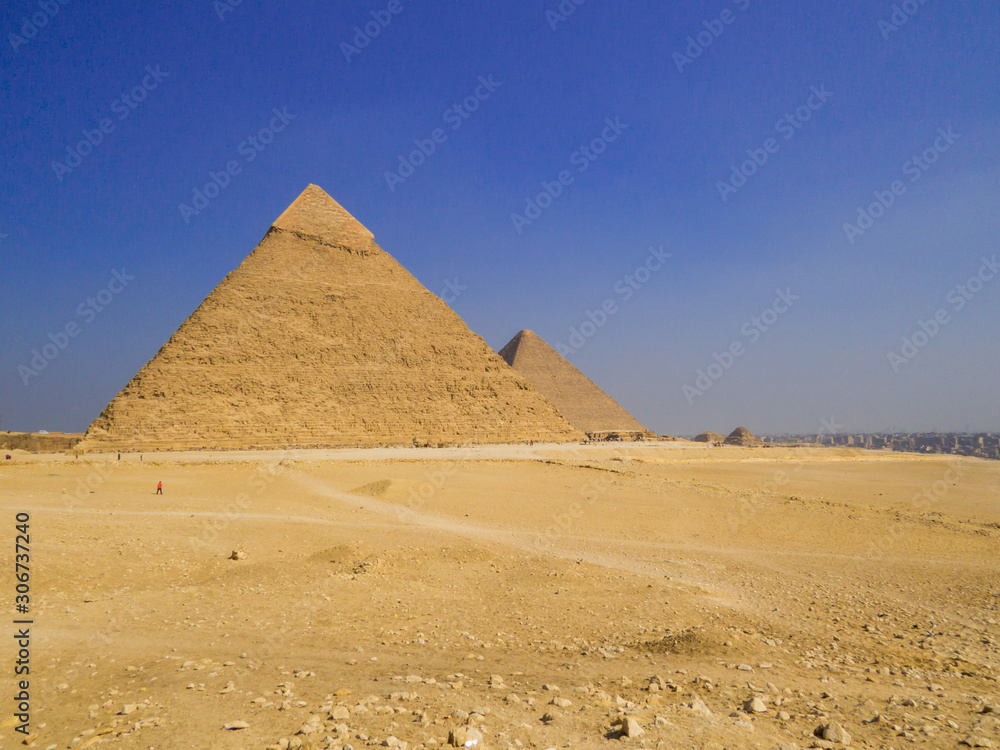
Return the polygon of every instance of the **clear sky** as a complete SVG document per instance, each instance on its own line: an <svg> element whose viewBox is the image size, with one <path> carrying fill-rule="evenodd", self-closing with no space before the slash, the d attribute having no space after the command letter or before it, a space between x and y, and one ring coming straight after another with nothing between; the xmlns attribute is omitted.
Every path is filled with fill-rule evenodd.
<svg viewBox="0 0 1000 750"><path fill-rule="evenodd" d="M153 4L67 0L11 0L1 11L0 178L0 408L4 429L82 431L225 275L251 251L277 216L310 182L321 186L374 232L377 241L434 293L445 293L472 330L498 349L523 327L567 348L568 358L650 427L661 433L727 432L742 424L759 433L820 431L826 418L846 430L1000 430L998 389L1000 272L991 268L1000 249L1000 4L983 0L797 2L782 0L461 2L438 4L397 0ZM213 176L224 186L195 198Z"/></svg>

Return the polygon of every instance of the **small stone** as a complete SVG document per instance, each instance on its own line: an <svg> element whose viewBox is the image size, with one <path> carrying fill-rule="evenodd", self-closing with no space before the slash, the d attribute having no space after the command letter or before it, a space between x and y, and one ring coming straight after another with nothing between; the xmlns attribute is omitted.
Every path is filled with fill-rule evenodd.
<svg viewBox="0 0 1000 750"><path fill-rule="evenodd" d="M972 748L994 748L994 743L986 738L975 736L970 736L962 741L961 744L965 745Z"/></svg>
<svg viewBox="0 0 1000 750"><path fill-rule="evenodd" d="M554 705L560 708L568 708L572 706L572 702L569 700L564 698L556 697L551 701L551 705Z"/></svg>
<svg viewBox="0 0 1000 750"><path fill-rule="evenodd" d="M242 560L246 558L246 554L242 551L234 550L231 554L229 558L231 560Z"/></svg>
<svg viewBox="0 0 1000 750"><path fill-rule="evenodd" d="M313 716L297 730L296 734L303 735L315 734L323 729L323 723L321 718L317 716Z"/></svg>
<svg viewBox="0 0 1000 750"><path fill-rule="evenodd" d="M644 735L645 731L637 721L632 717L628 716L623 719L621 727L622 734L627 737L632 738L638 737Z"/></svg>
<svg viewBox="0 0 1000 750"><path fill-rule="evenodd" d="M135 712L138 708L138 704L126 704L118 714L119 715L129 715Z"/></svg>
<svg viewBox="0 0 1000 750"><path fill-rule="evenodd" d="M350 713L349 709L343 706L338 706L333 708L330 714L330 718L336 721L348 720L350 717Z"/></svg>
<svg viewBox="0 0 1000 750"><path fill-rule="evenodd" d="M690 707L695 714L706 718L711 718L713 714L703 700L699 697L696 696Z"/></svg>
<svg viewBox="0 0 1000 750"><path fill-rule="evenodd" d="M767 713L769 709L764 701L759 696L755 696L752 700L748 701L745 705L746 713L760 714Z"/></svg>
<svg viewBox="0 0 1000 750"><path fill-rule="evenodd" d="M476 747L480 746L484 738L481 731L473 727L461 727L450 730L448 740L448 744L454 747Z"/></svg>
<svg viewBox="0 0 1000 750"><path fill-rule="evenodd" d="M851 736L841 724L834 722L818 726L813 734L821 739L838 744L842 744L846 746L851 744Z"/></svg>
<svg viewBox="0 0 1000 750"><path fill-rule="evenodd" d="M249 728L250 725L246 721L238 720L240 721L231 722L224 725L223 728L225 730L240 730Z"/></svg>
<svg viewBox="0 0 1000 750"><path fill-rule="evenodd" d="M778 711L777 717L779 721L786 722L790 721L791 717L787 712L783 711Z"/></svg>

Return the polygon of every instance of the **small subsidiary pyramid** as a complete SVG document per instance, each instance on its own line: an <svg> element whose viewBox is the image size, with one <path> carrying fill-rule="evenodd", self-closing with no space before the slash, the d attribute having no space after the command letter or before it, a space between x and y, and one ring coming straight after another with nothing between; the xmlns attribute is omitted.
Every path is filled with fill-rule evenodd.
<svg viewBox="0 0 1000 750"><path fill-rule="evenodd" d="M525 376L559 411L574 426L591 436L615 433L656 437L653 433L641 424L598 386L531 330L521 330L498 354L513 368Z"/></svg>
<svg viewBox="0 0 1000 750"><path fill-rule="evenodd" d="M81 447L92 450L170 450L496 443L533 440L571 441L583 438L525 378L509 368L441 299L431 293L375 242L372 233L320 188L310 185L278 218L255 249L211 293L90 426Z"/></svg>
<svg viewBox="0 0 1000 750"><path fill-rule="evenodd" d="M754 435L745 427L738 427L725 440L726 444L743 447L759 447L763 445L762 441Z"/></svg>

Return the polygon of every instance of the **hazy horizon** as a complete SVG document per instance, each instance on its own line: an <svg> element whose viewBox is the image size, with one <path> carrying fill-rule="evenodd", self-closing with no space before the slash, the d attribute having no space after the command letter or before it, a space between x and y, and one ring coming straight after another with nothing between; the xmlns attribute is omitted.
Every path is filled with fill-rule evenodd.
<svg viewBox="0 0 1000 750"><path fill-rule="evenodd" d="M656 433L684 436L745 426L756 434L819 433L831 419L846 432L999 432L997 320L1000 316L1000 91L1000 6L850 1L832 6L717 0L668 7L645 1L623 7L573 0L499 6L477 1L454 7L412 7L407 0L288 7L215 2L171 9L110 3L99 7L20 0L0 17L4 86L0 94L5 179L0 184L3 334L0 339L0 409L2 430L82 432L221 280L236 267L307 184L318 184L374 233L376 242L456 311L496 351L522 329L532 329ZM48 345L57 347L41 369L31 362Z"/></svg>

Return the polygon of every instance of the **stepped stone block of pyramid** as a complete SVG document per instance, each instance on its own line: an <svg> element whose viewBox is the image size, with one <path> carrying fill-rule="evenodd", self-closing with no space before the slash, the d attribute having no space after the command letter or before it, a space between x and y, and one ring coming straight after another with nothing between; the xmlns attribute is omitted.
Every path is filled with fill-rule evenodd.
<svg viewBox="0 0 1000 750"><path fill-rule="evenodd" d="M320 188L310 185L271 227L255 250L214 290L91 424L81 448L93 450L174 450L486 443L534 440L571 441L584 438L528 381L507 365L439 298L431 293L375 242L372 234Z"/></svg>
<svg viewBox="0 0 1000 750"><path fill-rule="evenodd" d="M737 427L725 440L726 444L744 447L759 447L763 445L763 441L758 438L745 427Z"/></svg>
<svg viewBox="0 0 1000 750"><path fill-rule="evenodd" d="M654 433L647 429L605 392L541 338L530 330L521 330L498 354L513 368L524 375L559 411L571 424L589 435L605 433L623 433L640 434L645 437L655 437Z"/></svg>

